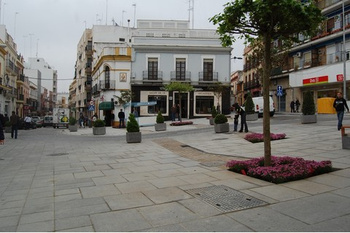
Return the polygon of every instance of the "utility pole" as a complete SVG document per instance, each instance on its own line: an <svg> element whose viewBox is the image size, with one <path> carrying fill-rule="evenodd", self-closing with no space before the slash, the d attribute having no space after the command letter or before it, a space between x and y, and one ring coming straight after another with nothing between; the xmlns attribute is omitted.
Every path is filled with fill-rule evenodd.
<svg viewBox="0 0 350 233"><path fill-rule="evenodd" d="M347 101L347 97L346 80L346 64L347 58L346 45L345 28L345 10L344 1L346 0L342 0L342 11L343 15L342 19L343 23L343 96Z"/></svg>

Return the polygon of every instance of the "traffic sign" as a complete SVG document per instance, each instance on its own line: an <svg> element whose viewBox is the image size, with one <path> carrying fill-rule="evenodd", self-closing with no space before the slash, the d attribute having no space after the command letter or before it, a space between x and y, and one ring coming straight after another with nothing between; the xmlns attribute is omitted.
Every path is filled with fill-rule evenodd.
<svg viewBox="0 0 350 233"><path fill-rule="evenodd" d="M88 108L88 111L94 111L95 110L95 106L94 105L90 105Z"/></svg>
<svg viewBox="0 0 350 233"><path fill-rule="evenodd" d="M278 85L277 88L277 96L283 96L283 87L280 85Z"/></svg>

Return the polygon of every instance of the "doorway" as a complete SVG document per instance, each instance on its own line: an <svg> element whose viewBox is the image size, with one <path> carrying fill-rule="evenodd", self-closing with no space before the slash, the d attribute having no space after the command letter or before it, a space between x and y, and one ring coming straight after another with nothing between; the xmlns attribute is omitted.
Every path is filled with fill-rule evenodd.
<svg viewBox="0 0 350 233"><path fill-rule="evenodd" d="M189 118L188 113L189 112L188 109L188 93L182 93L181 96L181 103L180 103L179 102L179 93L175 93L175 103L177 107L179 103L181 105L180 106L181 108L181 118Z"/></svg>

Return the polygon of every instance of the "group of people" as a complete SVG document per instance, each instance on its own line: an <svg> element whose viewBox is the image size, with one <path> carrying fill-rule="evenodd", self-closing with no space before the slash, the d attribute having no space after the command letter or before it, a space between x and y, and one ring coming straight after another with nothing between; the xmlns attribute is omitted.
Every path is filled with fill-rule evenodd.
<svg viewBox="0 0 350 233"><path fill-rule="evenodd" d="M2 145L4 144L5 136L3 131L6 122L10 122L11 128L11 138L13 138L17 139L18 133L18 127L20 119L18 115L14 112L16 111L12 111L12 114L9 119L6 113L5 116L0 113L0 145Z"/></svg>
<svg viewBox="0 0 350 233"><path fill-rule="evenodd" d="M298 99L295 100L297 101L292 100L290 104L291 112L294 113L292 112L296 112L298 113L299 111L300 103Z"/></svg>
<svg viewBox="0 0 350 233"><path fill-rule="evenodd" d="M232 105L234 112L235 110L234 121L234 132L237 132L238 127L239 119L239 115L241 118L241 126L239 131L238 132L243 132L243 128L245 132L248 132L248 126L246 120L246 116L245 107L243 106L241 106L237 103L236 103Z"/></svg>
<svg viewBox="0 0 350 233"><path fill-rule="evenodd" d="M172 121L176 121L176 117L178 117L178 121L181 121L180 106L179 104L175 105L177 104L174 104L171 109L171 119Z"/></svg>

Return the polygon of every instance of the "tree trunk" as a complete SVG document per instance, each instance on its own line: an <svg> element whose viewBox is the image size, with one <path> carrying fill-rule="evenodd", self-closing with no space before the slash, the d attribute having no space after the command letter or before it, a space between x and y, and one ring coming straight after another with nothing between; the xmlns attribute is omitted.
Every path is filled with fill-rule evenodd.
<svg viewBox="0 0 350 233"><path fill-rule="evenodd" d="M181 94L183 93L179 92L179 118L181 123L182 121L182 103L181 102L182 98Z"/></svg>
<svg viewBox="0 0 350 233"><path fill-rule="evenodd" d="M263 97L264 101L263 118L263 124L264 146L264 166L270 166L271 164L271 148L270 125L270 116L269 105L270 107L269 94L270 79L271 69L271 37L269 33L266 33L263 38L264 47L263 68Z"/></svg>

